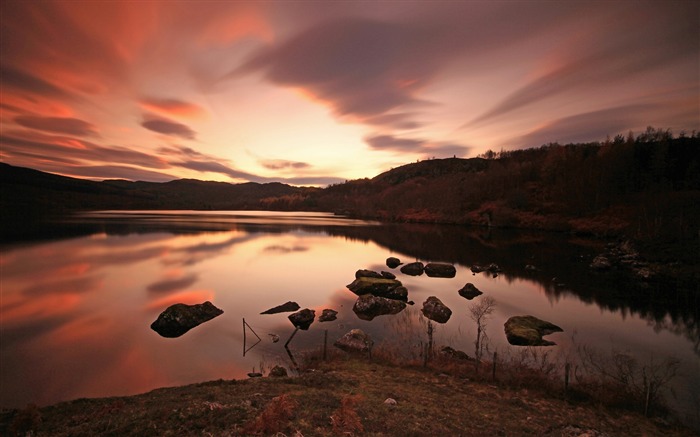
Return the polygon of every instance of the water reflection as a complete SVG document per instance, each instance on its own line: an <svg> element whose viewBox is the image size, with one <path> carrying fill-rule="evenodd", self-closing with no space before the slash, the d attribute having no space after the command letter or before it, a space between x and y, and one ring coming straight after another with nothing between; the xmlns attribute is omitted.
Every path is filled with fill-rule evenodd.
<svg viewBox="0 0 700 437"><path fill-rule="evenodd" d="M321 346L326 329L331 343L352 328L361 328L382 343L390 330L422 323L416 309L429 295L437 295L454 313L447 325L436 327L435 340L471 353L476 328L467 316L469 302L456 293L467 281L497 300L497 310L489 324L489 335L498 347L507 347L501 326L510 315L530 314L564 327L565 333L550 336L563 348L570 346L573 332L582 340L599 346L633 350L641 354L674 354L686 362L686 374L698 374L699 302L673 284L660 283L641 287L613 274L593 275L586 266L599 247L549 234L493 233L454 226L408 225L384 225L337 218L327 214L184 213L180 212L129 214L111 212L77 217L54 226L51 240L4 243L2 250L2 328L0 392L2 406L22 406L28 402L43 404L76 397L116 395L143 392L153 388L219 378L239 378L252 371L278 364L290 366L282 345L294 330L286 314L260 315L261 311L291 300L320 314L325 307L339 311L337 321L313 324L309 331L298 332L290 346L294 350ZM358 319L351 310L356 297L345 288L359 268L393 271L409 290L409 298L418 304L396 318L381 316L370 322ZM209 299L225 313L177 339L163 339L148 328L161 310L174 303L200 303ZM409 277L387 267L383 261L390 255L405 261L448 261L458 266L456 278ZM242 358L243 336L241 324L243 317L264 340ZM504 271L495 278L485 273L473 275L468 267L496 262ZM685 390L699 389L700 381L689 377ZM282 341L273 344L268 334L278 335ZM64 230L69 239L56 239Z"/></svg>

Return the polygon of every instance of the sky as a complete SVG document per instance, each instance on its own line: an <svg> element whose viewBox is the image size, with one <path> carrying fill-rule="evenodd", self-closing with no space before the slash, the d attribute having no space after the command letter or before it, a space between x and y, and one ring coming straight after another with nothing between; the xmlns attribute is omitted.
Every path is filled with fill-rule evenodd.
<svg viewBox="0 0 700 437"><path fill-rule="evenodd" d="M397 166L430 158L474 157L488 150L509 150L558 143L601 141L618 134L641 133L648 125L678 133L700 130L700 1L411 1L111 1L105 0L47 1L5 0L0 7L0 158L2 162L80 178L162 181L185 178L231 182L276 182L320 186L376 175Z"/></svg>

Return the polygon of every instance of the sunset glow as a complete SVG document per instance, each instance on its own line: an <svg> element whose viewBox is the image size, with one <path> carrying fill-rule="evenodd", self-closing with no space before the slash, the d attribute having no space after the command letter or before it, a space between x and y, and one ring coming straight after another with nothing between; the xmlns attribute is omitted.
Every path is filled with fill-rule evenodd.
<svg viewBox="0 0 700 437"><path fill-rule="evenodd" d="M1 12L0 160L5 163L82 178L163 181L186 178L232 182L274 182L319 186L376 175L398 165L434 157L472 157L486 151L540 146L544 143L598 141L631 131L640 133L650 125L678 132L700 129L700 8L696 1L522 2L237 2L17 1L4 1Z"/></svg>

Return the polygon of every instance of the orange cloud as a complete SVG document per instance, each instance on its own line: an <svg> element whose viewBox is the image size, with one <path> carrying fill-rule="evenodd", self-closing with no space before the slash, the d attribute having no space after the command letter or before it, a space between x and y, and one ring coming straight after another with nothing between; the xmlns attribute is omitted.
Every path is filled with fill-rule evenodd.
<svg viewBox="0 0 700 437"><path fill-rule="evenodd" d="M269 43L273 41L275 36L274 30L262 11L257 7L253 5L246 5L245 9L235 11L235 13L222 14L220 18L213 21L201 34L199 40L203 44L227 44L251 35L259 38Z"/></svg>
<svg viewBox="0 0 700 437"><path fill-rule="evenodd" d="M196 104L187 102L181 100L175 99L144 98L139 102L142 108L147 111L156 112L162 115L171 116L190 118L195 118L204 116L206 112L202 107Z"/></svg>

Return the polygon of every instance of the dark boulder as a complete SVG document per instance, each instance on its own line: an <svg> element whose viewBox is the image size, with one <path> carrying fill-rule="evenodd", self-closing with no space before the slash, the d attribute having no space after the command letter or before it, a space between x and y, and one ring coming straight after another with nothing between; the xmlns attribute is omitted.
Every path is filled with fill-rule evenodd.
<svg viewBox="0 0 700 437"><path fill-rule="evenodd" d="M593 260L590 265L590 268L601 271L610 269L612 264L611 263L609 259L604 255L597 255Z"/></svg>
<svg viewBox="0 0 700 437"><path fill-rule="evenodd" d="M486 270L486 268L482 266L475 264L473 266L472 264L471 271L474 273L480 273Z"/></svg>
<svg viewBox="0 0 700 437"><path fill-rule="evenodd" d="M439 352L440 355L446 358L460 360L472 360L472 358L468 356L464 351L456 350L449 346L443 346Z"/></svg>
<svg viewBox="0 0 700 437"><path fill-rule="evenodd" d="M403 285L400 281L393 279L380 278L360 277L355 279L352 283L347 285L347 288L357 295L371 294L377 296L393 298L406 301L407 297L402 299L398 296L404 295L402 291L395 291Z"/></svg>
<svg viewBox="0 0 700 437"><path fill-rule="evenodd" d="M381 276L387 279L396 279L396 275L390 272L385 271L381 271Z"/></svg>
<svg viewBox="0 0 700 437"><path fill-rule="evenodd" d="M390 257L386 259L386 263L387 267L391 268L395 268L402 264L401 263L399 259L394 257Z"/></svg>
<svg viewBox="0 0 700 437"><path fill-rule="evenodd" d="M482 292L475 287L473 283L467 283L464 287L459 290L458 291L459 295L469 300L471 300L476 297L484 293Z"/></svg>
<svg viewBox="0 0 700 437"><path fill-rule="evenodd" d="M287 377L288 375L287 369L281 366L277 365L270 370L268 376L273 377Z"/></svg>
<svg viewBox="0 0 700 437"><path fill-rule="evenodd" d="M295 327L304 330L308 330L310 326L313 322L315 318L315 311L310 309L303 309L299 311L288 316L289 319Z"/></svg>
<svg viewBox="0 0 700 437"><path fill-rule="evenodd" d="M412 263L406 264L401 267L400 271L405 274L413 276L419 276L423 274L424 270L424 266L422 262L414 262Z"/></svg>
<svg viewBox="0 0 700 437"><path fill-rule="evenodd" d="M545 340L541 337L556 332L563 332L562 328L549 322L541 320L533 316L515 316L508 319L504 325L504 329L509 343L513 345L524 346L549 346L556 344L550 341Z"/></svg>
<svg viewBox="0 0 700 437"><path fill-rule="evenodd" d="M321 316L319 318L319 322L323 322L332 321L336 320L338 312L334 310L330 309L324 309L322 312Z"/></svg>
<svg viewBox="0 0 700 437"><path fill-rule="evenodd" d="M371 270L365 269L359 269L361 270L357 270L355 274L355 278L365 277L374 278L380 278L384 277L381 274Z"/></svg>
<svg viewBox="0 0 700 437"><path fill-rule="evenodd" d="M333 345L344 351L352 353L367 353L373 345L373 342L369 336L360 329L353 329L335 342Z"/></svg>
<svg viewBox="0 0 700 437"><path fill-rule="evenodd" d="M436 322L441 323L446 323L449 319L451 317L452 311L446 306L435 296L430 296L423 304L422 312L425 317Z"/></svg>
<svg viewBox="0 0 700 437"><path fill-rule="evenodd" d="M369 321L374 319L375 317L383 315L396 314L405 309L406 305L404 302L392 299L367 294L359 297L358 298L353 306L353 311L360 319Z"/></svg>
<svg viewBox="0 0 700 437"><path fill-rule="evenodd" d="M453 264L441 263L429 263L425 266L424 270L427 276L431 277L452 278L456 276L456 269Z"/></svg>
<svg viewBox="0 0 700 437"><path fill-rule="evenodd" d="M289 312L296 311L301 307L295 302L289 301L284 304L271 308L259 314L275 314L285 312Z"/></svg>
<svg viewBox="0 0 700 437"><path fill-rule="evenodd" d="M150 327L159 334L164 337L171 338L179 337L191 329L222 314L223 310L215 307L211 302L207 301L201 304L189 305L180 303L172 305L162 312Z"/></svg>

